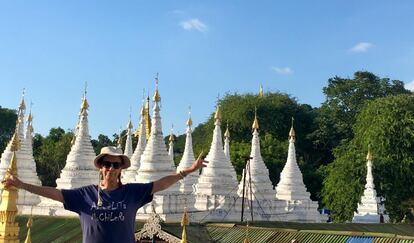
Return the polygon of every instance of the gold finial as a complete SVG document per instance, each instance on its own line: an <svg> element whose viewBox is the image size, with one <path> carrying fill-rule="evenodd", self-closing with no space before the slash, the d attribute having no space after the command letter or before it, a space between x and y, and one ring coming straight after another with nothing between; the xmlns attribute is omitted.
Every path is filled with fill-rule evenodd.
<svg viewBox="0 0 414 243"><path fill-rule="evenodd" d="M226 138L230 138L229 125L227 120L227 125L226 130L224 134L225 139Z"/></svg>
<svg viewBox="0 0 414 243"><path fill-rule="evenodd" d="M24 100L25 92L25 88L23 88L21 101L19 105L19 110L25 110L26 108L25 102Z"/></svg>
<svg viewBox="0 0 414 243"><path fill-rule="evenodd" d="M31 228L33 223L32 210L31 208L31 213L27 222L27 235L25 240L24 243L30 243L32 242L31 237Z"/></svg>
<svg viewBox="0 0 414 243"><path fill-rule="evenodd" d="M33 102L30 102L30 109L29 114L27 120L29 123L32 122L33 118L32 111Z"/></svg>
<svg viewBox="0 0 414 243"><path fill-rule="evenodd" d="M249 234L248 236L249 232L249 223L247 219L246 231L246 235L244 240L243 243L250 243L249 238Z"/></svg>
<svg viewBox="0 0 414 243"><path fill-rule="evenodd" d="M128 129L132 129L133 127L131 120L132 107L130 105L129 119L127 126Z"/></svg>
<svg viewBox="0 0 414 243"><path fill-rule="evenodd" d="M187 237L186 228L189 224L189 217L187 212L187 208L185 206L183 216L181 221L181 225L183 228L181 241L179 242L183 243L187 243Z"/></svg>
<svg viewBox="0 0 414 243"><path fill-rule="evenodd" d="M294 124L294 119L292 116L291 121L291 128L289 134L289 138L294 138L295 140L295 132L293 124Z"/></svg>
<svg viewBox="0 0 414 243"><path fill-rule="evenodd" d="M120 148L121 148L122 144L122 138L121 134L122 132L122 128L120 128L117 142L117 147Z"/></svg>
<svg viewBox="0 0 414 243"><path fill-rule="evenodd" d="M19 122L17 122L15 131L12 137L11 141L11 145L10 150L13 152L18 151L20 147L20 143L18 135L18 130Z"/></svg>
<svg viewBox="0 0 414 243"><path fill-rule="evenodd" d="M252 129L255 130L259 129L259 123L257 117L257 107L255 107L255 114L254 121L252 125Z"/></svg>
<svg viewBox="0 0 414 243"><path fill-rule="evenodd" d="M150 99L148 94L145 106L145 108L144 113L145 111L144 117L146 132L146 139L149 139L151 132L151 125L150 109L149 101Z"/></svg>
<svg viewBox="0 0 414 243"><path fill-rule="evenodd" d="M191 106L189 106L189 117L186 123L188 127L191 127L193 123L191 117Z"/></svg>
<svg viewBox="0 0 414 243"><path fill-rule="evenodd" d="M215 120L221 120L221 114L220 107L218 104L217 107L216 111L215 116L214 115Z"/></svg>
<svg viewBox="0 0 414 243"><path fill-rule="evenodd" d="M85 112L89 107L89 105L87 99L87 82L85 82L85 85L84 94L81 106L81 113Z"/></svg>
<svg viewBox="0 0 414 243"><path fill-rule="evenodd" d="M372 158L371 147L372 146L368 145L368 151L366 159L369 161L372 161Z"/></svg>
<svg viewBox="0 0 414 243"><path fill-rule="evenodd" d="M264 96L263 92L263 88L262 84L260 84L259 97L263 97Z"/></svg>
<svg viewBox="0 0 414 243"><path fill-rule="evenodd" d="M159 82L158 78L159 74L157 73L155 78L156 86L155 95L154 93L153 100L155 102L160 102L161 100L161 99L158 89L158 80Z"/></svg>

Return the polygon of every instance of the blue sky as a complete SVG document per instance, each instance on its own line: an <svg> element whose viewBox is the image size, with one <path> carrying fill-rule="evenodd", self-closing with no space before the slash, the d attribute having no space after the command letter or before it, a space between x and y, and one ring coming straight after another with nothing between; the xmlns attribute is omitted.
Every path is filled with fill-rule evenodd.
<svg viewBox="0 0 414 243"><path fill-rule="evenodd" d="M204 122L214 109L217 97L228 92L233 93L258 92L260 84L268 91L282 91L290 94L301 103L307 103L317 108L324 99L322 89L327 83L328 78L335 76L351 77L356 70L368 70L380 76L404 81L408 84L414 80L414 22L412 18L414 2L408 1L129 1L58 1L0 1L0 106L10 108L17 108L23 88L26 88L26 103L33 102L34 124L35 131L45 136L50 128L59 126L65 129L73 129L76 123L85 84L87 80L90 109L90 130L93 138L102 133L110 136L126 126L131 106L133 125L137 126L143 90L152 96L154 89L154 75L159 72L159 89L162 99L161 115L165 134L169 134L172 123L176 133L184 133L189 104L191 105L194 125Z"/></svg>

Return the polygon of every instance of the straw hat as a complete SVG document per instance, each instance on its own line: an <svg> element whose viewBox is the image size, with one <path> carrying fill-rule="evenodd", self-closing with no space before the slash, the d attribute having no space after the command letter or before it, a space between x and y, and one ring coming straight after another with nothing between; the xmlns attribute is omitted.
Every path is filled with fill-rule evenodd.
<svg viewBox="0 0 414 243"><path fill-rule="evenodd" d="M130 165L130 159L125 155L124 155L122 150L123 149L112 146L102 147L100 154L95 157L94 162L95 167L99 168L98 169L102 167L99 164L100 161L102 157L103 157L106 155L117 156L121 157L122 161L122 164L120 168L123 169L128 168Z"/></svg>

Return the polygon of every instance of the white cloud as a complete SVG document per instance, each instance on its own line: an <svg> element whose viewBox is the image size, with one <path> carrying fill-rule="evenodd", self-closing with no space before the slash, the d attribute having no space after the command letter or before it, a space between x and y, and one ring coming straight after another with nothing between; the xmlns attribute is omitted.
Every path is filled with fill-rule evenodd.
<svg viewBox="0 0 414 243"><path fill-rule="evenodd" d="M359 42L361 43L357 43L356 45L349 49L350 52L357 53L362 53L366 52L373 47L375 46L371 43L367 42Z"/></svg>
<svg viewBox="0 0 414 243"><path fill-rule="evenodd" d="M293 70L289 67L271 67L271 69L279 74L286 75L288 75L293 74Z"/></svg>
<svg viewBox="0 0 414 243"><path fill-rule="evenodd" d="M410 82L405 84L404 87L409 90L413 92L414 92L414 80Z"/></svg>
<svg viewBox="0 0 414 243"><path fill-rule="evenodd" d="M191 19L184 21L181 22L180 25L183 29L190 31L192 30L196 30L202 32L206 32L207 30L207 25L202 22L197 18L192 18L194 19Z"/></svg>

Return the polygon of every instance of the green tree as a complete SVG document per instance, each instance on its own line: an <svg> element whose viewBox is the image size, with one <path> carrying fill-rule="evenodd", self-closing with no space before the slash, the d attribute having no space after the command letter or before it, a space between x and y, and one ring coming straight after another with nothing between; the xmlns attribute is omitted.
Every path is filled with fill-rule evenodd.
<svg viewBox="0 0 414 243"><path fill-rule="evenodd" d="M6 147L8 142L12 136L14 132L16 124L17 116L16 111L11 109L3 108L0 105L0 154Z"/></svg>
<svg viewBox="0 0 414 243"><path fill-rule="evenodd" d="M73 133L71 131L65 132L62 128L58 127L59 128L52 128L49 133L49 135L42 139L40 135L36 135L34 138L34 154L37 167L37 171L41 180L43 185L50 186L56 186L55 181L59 176L62 169L64 168L67 156L70 151L71 145L71 141L73 137Z"/></svg>
<svg viewBox="0 0 414 243"><path fill-rule="evenodd" d="M328 85L322 89L327 99L317 111L317 115L315 121L318 128L310 135L310 139L313 141L316 151L319 151L319 156L321 160L320 164L327 164L334 160L332 150L341 144L353 139L353 133L352 128L355 123L357 115L367 102L378 98L402 94L408 94L411 92L404 88L404 82L397 80L391 80L388 78L381 78L369 72L363 71L359 71L355 73L353 78L343 78L336 76L328 80Z"/></svg>
<svg viewBox="0 0 414 243"><path fill-rule="evenodd" d="M91 142L95 152L95 154L99 154L102 147L109 146L113 146L117 143L114 143L108 136L101 134L99 134L97 139L92 139Z"/></svg>
<svg viewBox="0 0 414 243"><path fill-rule="evenodd" d="M308 105L300 104L293 98L286 94L268 92L263 97L253 94L228 94L219 102L222 115L222 132L224 133L228 122L231 140L230 151L231 160L240 179L245 162L244 157L250 154L251 141L252 137L252 126L256 108L260 127L261 146L262 150L262 156L269 170L270 178L274 185L278 184L280 173L286 162L288 146L288 135L291 125L291 118L295 117L295 129L297 133L297 142L296 144L299 163L302 169L305 183L312 194L312 198L316 198L317 194L321 187L321 180L315 180L315 172L319 165L313 162L318 160L312 142L307 135L315 129L314 118L316 113L312 107ZM196 155L202 150L208 152L211 144L214 127L214 113L212 113L207 121L201 124L194 129L193 136L193 143ZM185 135L182 135L177 138L176 147L176 151L183 151Z"/></svg>
<svg viewBox="0 0 414 243"><path fill-rule="evenodd" d="M362 194L365 183L366 169L366 157L368 145L372 146L374 180L378 194L386 197L386 209L394 221L400 221L407 210L414 197L414 95L399 95L374 100L368 103L357 116L356 123L353 130L354 138L341 146L334 151L335 161L321 170L325 177L322 191L323 201L333 212L333 220L338 221L344 221L352 219L352 215Z"/></svg>

